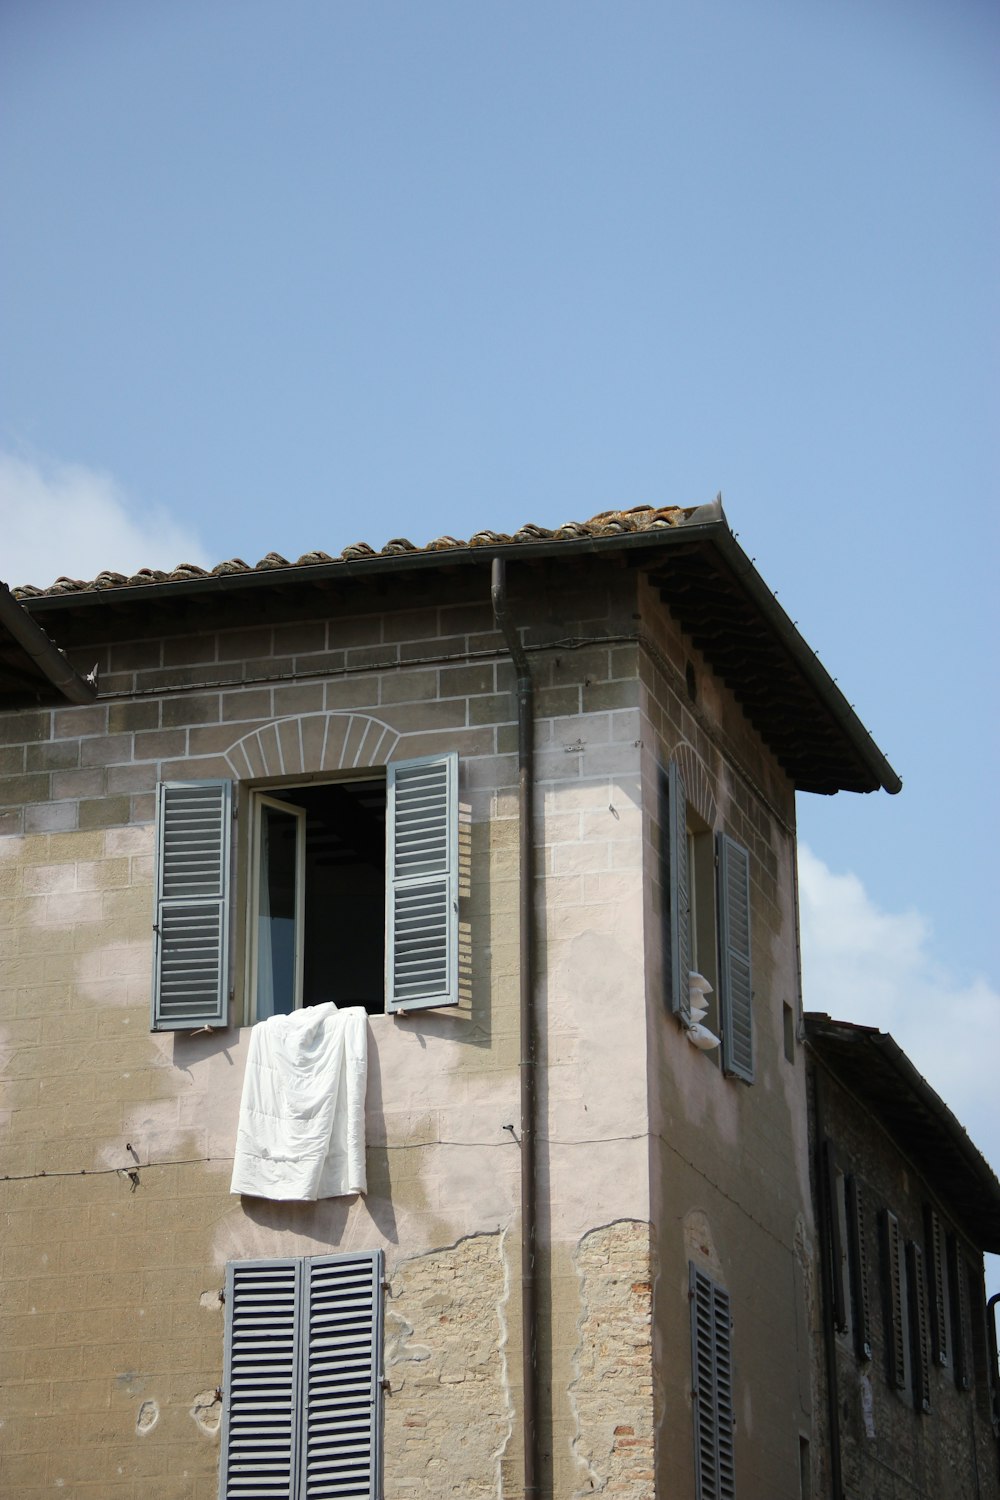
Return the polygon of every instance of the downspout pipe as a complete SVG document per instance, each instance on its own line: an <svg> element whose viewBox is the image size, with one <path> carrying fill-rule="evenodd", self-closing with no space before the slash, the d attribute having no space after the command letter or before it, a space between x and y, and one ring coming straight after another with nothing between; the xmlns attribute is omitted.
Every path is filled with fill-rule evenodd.
<svg viewBox="0 0 1000 1500"><path fill-rule="evenodd" d="M492 563L491 593L494 616L506 642L516 674L519 793L519 904L521 1187L524 1460L524 1500L536 1500L540 1495L537 1311L536 1068L534 852L533 823L534 799L534 706L533 683L526 653L508 612L505 559L494 556Z"/></svg>
<svg viewBox="0 0 1000 1500"><path fill-rule="evenodd" d="M96 679L97 669L86 678L80 676L44 631L23 608L5 583L0 582L0 621L57 691L70 702L78 704L92 703L97 693Z"/></svg>

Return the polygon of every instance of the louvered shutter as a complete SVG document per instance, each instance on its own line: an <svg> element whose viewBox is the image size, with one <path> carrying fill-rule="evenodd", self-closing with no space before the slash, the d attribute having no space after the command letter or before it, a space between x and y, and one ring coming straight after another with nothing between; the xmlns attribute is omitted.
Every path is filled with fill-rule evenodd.
<svg viewBox="0 0 1000 1500"><path fill-rule="evenodd" d="M833 1298L833 1316L836 1329L843 1333L848 1331L847 1302L845 1282L846 1254L841 1232L841 1216L840 1212L843 1175L837 1166L834 1146L830 1140L825 1140L822 1149L822 1162L824 1201L827 1235L826 1251L830 1270Z"/></svg>
<svg viewBox="0 0 1000 1500"><path fill-rule="evenodd" d="M891 1211L885 1210L883 1216L883 1282L886 1305L888 1376L890 1384L900 1390L906 1387L906 1343L903 1315L903 1281L902 1242L897 1218Z"/></svg>
<svg viewBox="0 0 1000 1500"><path fill-rule="evenodd" d="M955 1384L959 1390L969 1390L972 1385L971 1326L966 1265L955 1234L949 1234L947 1243L948 1273L951 1294L952 1332Z"/></svg>
<svg viewBox="0 0 1000 1500"><path fill-rule="evenodd" d="M381 1409L381 1308L382 1254L378 1252L305 1261L305 1322L303 1452L298 1500L374 1500L379 1492Z"/></svg>
<svg viewBox="0 0 1000 1500"><path fill-rule="evenodd" d="M918 1410L927 1413L931 1411L930 1392L930 1344L927 1296L923 1253L919 1245L911 1241L906 1247L907 1280L908 1284L914 1402Z"/></svg>
<svg viewBox="0 0 1000 1500"><path fill-rule="evenodd" d="M392 764L388 768L386 915L386 1001L389 1012L458 1004L458 755L452 753Z"/></svg>
<svg viewBox="0 0 1000 1500"><path fill-rule="evenodd" d="M947 1317L948 1291L946 1268L945 1236L940 1216L932 1206L925 1205L925 1238L933 1359L939 1366L947 1366L949 1362Z"/></svg>
<svg viewBox="0 0 1000 1500"><path fill-rule="evenodd" d="M219 1500L380 1500L381 1482L382 1251L328 1257L232 1263L227 1267L225 1352Z"/></svg>
<svg viewBox="0 0 1000 1500"><path fill-rule="evenodd" d="M692 1357L696 1492L697 1500L734 1500L735 1494L733 1378L730 1299L727 1292L692 1263L689 1268L692 1327Z"/></svg>
<svg viewBox="0 0 1000 1500"><path fill-rule="evenodd" d="M227 1024L228 908L231 829L231 782L220 780L183 783L167 782L159 785L156 854L156 910L154 932L153 1030L186 1029Z"/></svg>
<svg viewBox="0 0 1000 1500"><path fill-rule="evenodd" d="M686 789L679 767L672 761L668 771L667 802L667 818L669 901L669 932L670 954L669 973L671 1010L687 1024L690 1018L689 976L691 968L690 893L691 873L688 868Z"/></svg>
<svg viewBox="0 0 1000 1500"><path fill-rule="evenodd" d="M848 1224L848 1250L850 1274L853 1296L852 1304L854 1320L855 1348L859 1359L867 1361L872 1359L870 1303L868 1283L868 1255L864 1200L859 1183L854 1176L849 1176L845 1183Z"/></svg>
<svg viewBox="0 0 1000 1500"><path fill-rule="evenodd" d="M297 1500L296 1476L300 1393L300 1349L299 1286L301 1266L297 1260L231 1263L226 1274L226 1334L220 1476L220 1500Z"/></svg>
<svg viewBox="0 0 1000 1500"><path fill-rule="evenodd" d="M718 838L718 880L720 935L720 1007L722 1027L723 1067L726 1072L751 1083L754 1079L750 913L750 880L748 851L729 836L721 833Z"/></svg>

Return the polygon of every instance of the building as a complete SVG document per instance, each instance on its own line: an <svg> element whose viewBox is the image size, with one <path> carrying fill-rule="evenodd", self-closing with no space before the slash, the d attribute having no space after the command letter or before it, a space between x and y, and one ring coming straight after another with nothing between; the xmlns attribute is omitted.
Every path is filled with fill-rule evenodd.
<svg viewBox="0 0 1000 1500"><path fill-rule="evenodd" d="M809 1056L815 1192L820 1237L824 1316L824 1400L820 1411L823 1463L822 1495L936 1497L970 1500L999 1494L996 1324L985 1314L983 1252L1000 1252L1000 1184L953 1115L888 1034L810 1013L805 1018Z"/></svg>
<svg viewBox="0 0 1000 1500"><path fill-rule="evenodd" d="M0 597L0 871L5 1112L2 1129L5 1421L0 1491L27 1500L53 1491L116 1500L204 1500L221 1494L443 1496L763 1497L794 1500L821 1474L820 1324L797 955L794 792L899 790L899 780L742 551L718 506L611 513L561 528L321 554L56 584ZM295 1203L229 1193L242 1085L255 1020L272 1008L331 1000L367 1010L366 1193Z"/></svg>

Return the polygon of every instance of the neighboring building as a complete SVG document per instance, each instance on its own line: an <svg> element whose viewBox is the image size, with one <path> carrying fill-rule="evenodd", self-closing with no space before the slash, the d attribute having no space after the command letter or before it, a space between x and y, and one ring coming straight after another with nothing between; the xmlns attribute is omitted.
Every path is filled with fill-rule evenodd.
<svg viewBox="0 0 1000 1500"><path fill-rule="evenodd" d="M821 1496L974 1500L1000 1493L995 1325L985 1314L983 1253L1000 1253L1000 1184L961 1126L889 1035L812 1013L806 1015L816 1203L821 1247L824 1317Z"/></svg>
<svg viewBox="0 0 1000 1500"><path fill-rule="evenodd" d="M642 508L560 528L323 554L58 584L0 600L0 871L4 1359L0 1493L25 1500L61 1492L110 1500L205 1500L224 1495L442 1497L797 1498L820 1475L819 1336L795 896L795 791L898 790L899 780L739 547L717 505L690 510ZM252 1023L271 1008L329 999L368 1010L367 1194L302 1203L231 1197L229 1187Z"/></svg>

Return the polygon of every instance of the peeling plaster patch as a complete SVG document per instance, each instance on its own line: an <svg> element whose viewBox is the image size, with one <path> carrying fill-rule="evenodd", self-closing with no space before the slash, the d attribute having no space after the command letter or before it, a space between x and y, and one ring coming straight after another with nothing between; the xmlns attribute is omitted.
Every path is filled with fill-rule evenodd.
<svg viewBox="0 0 1000 1500"><path fill-rule="evenodd" d="M222 1405L214 1388L198 1393L190 1409L190 1415L201 1432L207 1436L213 1437L218 1433L221 1421Z"/></svg>
<svg viewBox="0 0 1000 1500"><path fill-rule="evenodd" d="M156 1425L160 1416L158 1404L155 1400L148 1400L143 1402L139 1409L136 1424L136 1433L140 1436L146 1436Z"/></svg>
<svg viewBox="0 0 1000 1500"><path fill-rule="evenodd" d="M214 1311L221 1309L223 1302L223 1297L221 1289L203 1292L200 1297L199 1302L200 1307L205 1310Z"/></svg>
<svg viewBox="0 0 1000 1500"><path fill-rule="evenodd" d="M640 1220L621 1220L590 1232L580 1241L574 1257L579 1278L581 1310L569 1397L576 1428L570 1451L581 1475L575 1498L606 1492L627 1500L651 1500L654 1494L653 1411L651 1332L652 1274L649 1224Z"/></svg>
<svg viewBox="0 0 1000 1500"><path fill-rule="evenodd" d="M503 1233L465 1236L450 1247L405 1259L394 1269L386 1315L386 1371L390 1381L385 1406L386 1471L394 1474L398 1490L410 1500L441 1500L444 1494L460 1495L465 1500L490 1500L502 1494L501 1464L513 1427L514 1415L505 1354L507 1301L510 1284ZM442 1474L461 1474L461 1485L442 1489Z"/></svg>
<svg viewBox="0 0 1000 1500"><path fill-rule="evenodd" d="M683 1227L686 1258L695 1261L712 1275L713 1279L725 1285L726 1281L720 1260L715 1247L708 1217L702 1210L691 1210L684 1218ZM685 1296L687 1293L687 1283L685 1279Z"/></svg>

